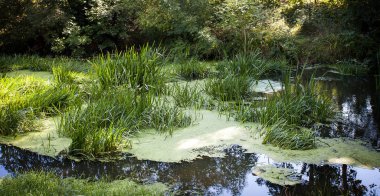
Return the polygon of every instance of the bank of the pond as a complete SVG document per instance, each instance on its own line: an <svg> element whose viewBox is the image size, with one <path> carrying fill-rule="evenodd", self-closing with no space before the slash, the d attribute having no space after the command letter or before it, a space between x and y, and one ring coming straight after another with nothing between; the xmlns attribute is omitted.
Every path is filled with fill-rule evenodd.
<svg viewBox="0 0 380 196"><path fill-rule="evenodd" d="M0 195L77 195L164 195L168 188L164 184L158 183L150 185L141 185L129 180L116 180L111 182L101 181L93 181L70 178L60 178L51 173L39 172L32 172L24 174L20 174L13 178L6 178L0 181Z"/></svg>
<svg viewBox="0 0 380 196"><path fill-rule="evenodd" d="M333 164L345 164L369 168L376 167L380 167L380 153L368 147L364 141L345 138L333 138L325 139L316 137L316 148L309 150L285 150L269 145L263 145L258 124L242 124L232 120L228 121L224 116L220 116L218 112L202 110L199 112L200 118L194 125L186 128L174 131L172 135L159 134L152 132L143 132L132 138L132 148L126 151L133 154L140 160L151 160L165 162L173 162L190 161L198 158L202 156L219 157L224 155L223 149L227 148L232 145L239 145L249 153L267 154L266 155L278 162L302 162L312 164L332 163Z"/></svg>

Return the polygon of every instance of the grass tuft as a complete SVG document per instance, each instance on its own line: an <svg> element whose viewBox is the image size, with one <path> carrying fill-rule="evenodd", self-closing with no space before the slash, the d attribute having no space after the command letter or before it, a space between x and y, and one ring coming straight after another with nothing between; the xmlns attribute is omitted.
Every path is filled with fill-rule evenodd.
<svg viewBox="0 0 380 196"><path fill-rule="evenodd" d="M279 147L283 149L298 150L304 150L311 149L315 147L315 136L313 132L309 129L301 128L293 124L288 124L285 120L280 120L271 126L266 128L264 133L263 144L271 144L275 146Z"/></svg>
<svg viewBox="0 0 380 196"><path fill-rule="evenodd" d="M240 76L228 75L227 77L222 79L218 78L209 79L206 83L205 85L205 89L206 93L213 97L215 99L221 101L238 101L242 100L246 98L250 95L249 91L250 83L250 79L246 76Z"/></svg>
<svg viewBox="0 0 380 196"><path fill-rule="evenodd" d="M162 74L159 56L156 50L153 49L148 46L145 46L138 51L133 47L124 52L113 54L108 53L105 55L100 55L98 59L93 63L94 69L101 86L105 88L115 86L127 85L129 87L136 90L145 91L152 89L159 90L164 86L164 78Z"/></svg>
<svg viewBox="0 0 380 196"><path fill-rule="evenodd" d="M210 68L207 63L203 62L200 62L192 59L185 62L179 64L176 69L176 72L179 77L185 80L191 80L202 79L207 78L210 74Z"/></svg>

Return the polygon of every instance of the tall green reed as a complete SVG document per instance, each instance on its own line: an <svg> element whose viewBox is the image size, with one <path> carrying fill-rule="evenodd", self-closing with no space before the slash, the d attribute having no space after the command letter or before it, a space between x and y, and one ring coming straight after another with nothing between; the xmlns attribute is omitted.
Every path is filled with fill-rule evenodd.
<svg viewBox="0 0 380 196"><path fill-rule="evenodd" d="M164 78L161 71L160 58L156 50L146 45L138 51L133 47L123 52L113 54L109 53L102 55L92 63L98 79L102 87L106 87L126 85L131 88L142 91L146 91L151 89L158 90L164 86Z"/></svg>

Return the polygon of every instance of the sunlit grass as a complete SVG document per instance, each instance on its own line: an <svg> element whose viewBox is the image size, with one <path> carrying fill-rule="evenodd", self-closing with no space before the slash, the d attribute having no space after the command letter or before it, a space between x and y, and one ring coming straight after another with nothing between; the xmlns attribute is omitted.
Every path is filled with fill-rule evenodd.
<svg viewBox="0 0 380 196"><path fill-rule="evenodd" d="M5 77L0 79L0 110L1 108L0 117L0 135L9 135L34 129L32 121L39 116L53 115L58 113L74 101L74 92L71 88L65 87L60 87L48 84L46 81L32 77L13 77L11 78Z"/></svg>
<svg viewBox="0 0 380 196"><path fill-rule="evenodd" d="M2 55L0 57L0 72L5 72L10 71L27 69L33 71L51 71L52 67L61 65L66 67L71 70L82 71L88 70L90 64L86 62L88 61L81 60L65 57L40 57L36 55L14 55L10 56Z"/></svg>
<svg viewBox="0 0 380 196"><path fill-rule="evenodd" d="M97 77L102 87L120 86L125 85L133 89L142 91L153 90L160 90L164 85L165 79L162 74L159 56L156 50L148 46L145 46L138 51L133 47L126 51L112 54L108 53L105 55L101 55L92 63Z"/></svg>

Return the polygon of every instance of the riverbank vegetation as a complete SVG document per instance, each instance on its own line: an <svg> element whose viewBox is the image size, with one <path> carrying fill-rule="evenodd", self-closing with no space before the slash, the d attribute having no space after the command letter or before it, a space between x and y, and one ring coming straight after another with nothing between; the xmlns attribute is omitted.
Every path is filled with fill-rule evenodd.
<svg viewBox="0 0 380 196"><path fill-rule="evenodd" d="M23 174L19 174L13 178L8 177L0 180L0 195L52 195L50 194L58 195L164 195L166 190L166 186L162 184L144 185L140 185L132 181L126 180L117 180L112 182L108 182L104 180L93 181L88 179L61 178L52 173L42 172L30 172Z"/></svg>
<svg viewBox="0 0 380 196"><path fill-rule="evenodd" d="M300 70L323 65L342 75L371 75L379 67L377 58L379 53L378 1L372 0L361 2L350 0L326 1L305 1L301 0L283 1L272 0L216 1L207 0L185 1L89 1L15 1L0 8L1 17L0 30L0 73L0 135L13 135L39 129L33 122L37 118L59 117L58 130L61 136L72 138L72 144L68 153L98 156L113 152L120 152L122 148L131 147L128 138L144 130L155 129L159 133L171 134L177 129L189 126L197 119L190 111L202 109L215 110L241 122L257 122L264 127L261 135L264 139L263 143L287 149L309 149L315 147L315 125L332 121L336 114L331 98L325 96L312 77L304 79ZM14 71L25 70L50 72L52 77L42 78L34 76L13 76ZM261 81L269 79L282 85L280 90L269 82L265 93L255 90Z"/></svg>

